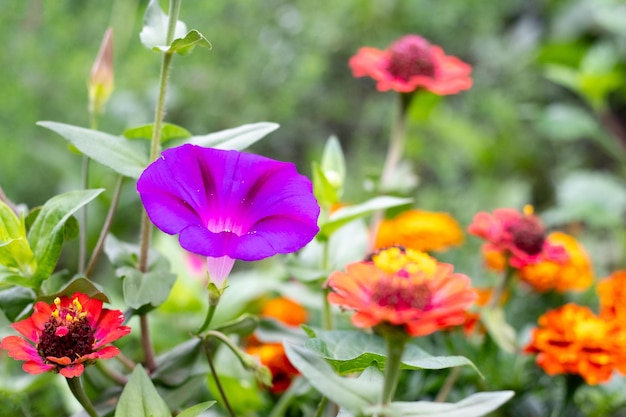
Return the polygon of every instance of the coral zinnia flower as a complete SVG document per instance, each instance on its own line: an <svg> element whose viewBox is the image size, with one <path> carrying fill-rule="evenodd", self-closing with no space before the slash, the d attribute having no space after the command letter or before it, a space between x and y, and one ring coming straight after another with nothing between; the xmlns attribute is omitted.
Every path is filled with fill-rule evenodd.
<svg viewBox="0 0 626 417"><path fill-rule="evenodd" d="M376 241L376 248L382 248L396 245L424 252L443 250L449 247L463 243L464 238L462 230L454 218L447 213L418 210L408 210L392 219L384 219L379 226Z"/></svg>
<svg viewBox="0 0 626 417"><path fill-rule="evenodd" d="M583 377L588 384L593 385L608 381L611 377L613 371L618 370L623 374L626 370L626 332L613 320L605 320L595 315L589 308L571 303L558 309L550 311L540 317L538 322L540 327L533 330L532 339L525 351L531 353L537 353L537 364L545 370L549 375L564 374L578 374Z"/></svg>
<svg viewBox="0 0 626 417"><path fill-rule="evenodd" d="M483 246L483 252L493 258L496 252L507 258L513 268L521 268L529 264L535 264L542 260L551 260L557 262L564 262L569 258L563 246L553 244L546 240L546 230L539 218L534 215L531 206L526 206L523 214L514 209L503 208L494 210L493 214L483 212L477 213L474 217L473 222L468 228L468 232L487 241ZM493 262L494 267L500 262Z"/></svg>
<svg viewBox="0 0 626 417"><path fill-rule="evenodd" d="M312 184L307 178L299 174L292 163L277 161L257 155L206 148L188 144L163 151L161 158L149 165L138 180L137 189L150 219L159 229L169 234L179 234L180 245L189 251L207 257L210 279L217 284L221 284L232 269L235 259L250 261L258 260L278 254L295 252L311 241L318 231L317 220L320 209L312 191Z"/></svg>
<svg viewBox="0 0 626 417"><path fill-rule="evenodd" d="M76 293L70 297L64 296L55 298L53 305L38 301L34 307L34 313L26 319L15 323L11 326L25 337L7 336L2 340L0 347L8 351L9 355L17 360L27 361L23 364L24 371L35 374L51 371L57 372L68 378L80 376L84 369L84 365L92 363L98 359L108 359L120 353L117 347L106 345L129 333L130 327L122 326L124 316L120 310L102 309L103 302L81 293ZM34 342L34 346L27 341Z"/></svg>
<svg viewBox="0 0 626 417"><path fill-rule="evenodd" d="M357 262L348 265L345 272L337 271L331 274L327 285L334 291L328 294L328 301L344 308L356 310L351 320L355 326L365 328L386 324L403 327L410 336L426 335L448 326L462 324L465 319L464 313L478 296L470 287L470 279L463 274L453 273L453 265L440 263L426 254L408 249L404 254L400 248L389 248L374 256L372 261Z"/></svg>
<svg viewBox="0 0 626 417"><path fill-rule="evenodd" d="M626 326L626 270L619 270L614 272L608 277L600 281L597 286L597 291L599 296L600 308L600 312L601 316L610 319L616 318L624 326Z"/></svg>
<svg viewBox="0 0 626 417"><path fill-rule="evenodd" d="M350 59L349 64L355 77L361 77L368 76L377 81L377 90L382 91L394 90L403 93L409 93L421 88L428 90L439 95L455 94L472 86L471 71L471 66L453 56L447 56L439 46L432 45L423 38L417 35L407 35L394 42L386 51L370 47L363 47Z"/></svg>
<svg viewBox="0 0 626 417"><path fill-rule="evenodd" d="M584 248L579 244L575 238L567 234L560 232L554 232L548 235L546 241L555 246L559 245L563 247L568 256L568 260L559 262L547 259L534 264L528 264L519 270L520 278L533 287L536 291L544 292L555 289L557 292L576 291L584 290L589 287L593 281L593 272L590 260Z"/></svg>

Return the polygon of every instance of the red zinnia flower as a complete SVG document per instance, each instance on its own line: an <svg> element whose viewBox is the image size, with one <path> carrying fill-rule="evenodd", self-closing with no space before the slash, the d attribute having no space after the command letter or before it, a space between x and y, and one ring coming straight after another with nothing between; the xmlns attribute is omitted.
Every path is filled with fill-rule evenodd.
<svg viewBox="0 0 626 417"><path fill-rule="evenodd" d="M352 317L352 322L355 326L365 328L385 324L403 327L410 336L426 335L448 326L462 324L465 320L465 312L478 296L470 287L470 278L462 274L453 273L453 265L440 263L425 253L393 247L375 254L372 261L357 262L348 265L345 273L338 271L331 274L327 285L334 290L328 296L329 302L357 311Z"/></svg>
<svg viewBox="0 0 626 417"><path fill-rule="evenodd" d="M51 371L57 372L68 378L81 376L85 365L93 362L98 359L108 359L120 353L117 347L106 345L131 332L130 326L122 326L124 316L120 310L102 309L103 302L81 293L75 293L72 297L62 296L55 299L53 305L38 301L34 307L34 313L26 319L15 323L11 326L25 337L9 336L2 340L0 347L8 352L13 359L26 361L23 365L24 371L35 374Z"/></svg>
<svg viewBox="0 0 626 417"><path fill-rule="evenodd" d="M413 92L420 87L439 95L455 94L472 86L471 71L471 66L455 57L446 55L440 46L432 45L419 35L406 35L398 40L385 50L368 47L360 48L357 53L350 59L349 64L355 77L361 77L368 76L377 81L377 90L382 91L392 90L403 93Z"/></svg>
<svg viewBox="0 0 626 417"><path fill-rule="evenodd" d="M525 206L523 214L514 209L505 208L494 210L493 214L482 212L476 214L472 224L468 227L468 232L487 241L482 251L492 259L496 253L508 258L509 264L513 267L518 269L530 264L535 264L542 260L548 260L558 262L565 262L570 258L562 246L553 244L546 239L546 230L539 218L533 215L533 210L531 206ZM499 266L497 261L492 266Z"/></svg>

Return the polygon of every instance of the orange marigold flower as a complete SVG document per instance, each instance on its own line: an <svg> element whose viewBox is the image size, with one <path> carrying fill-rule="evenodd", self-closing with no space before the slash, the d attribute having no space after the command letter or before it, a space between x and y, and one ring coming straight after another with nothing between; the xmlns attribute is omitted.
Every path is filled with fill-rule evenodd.
<svg viewBox="0 0 626 417"><path fill-rule="evenodd" d="M401 327L411 336L427 335L445 327L461 324L465 321L464 313L478 296L470 287L470 279L465 275L453 272L453 265L440 263L425 253L393 247L375 254L371 261L356 262L348 265L345 272L337 271L331 274L327 285L334 291L328 294L328 301L344 308L356 310L351 320L355 326L365 328L386 324Z"/></svg>
<svg viewBox="0 0 626 417"><path fill-rule="evenodd" d="M524 350L529 353L537 353L536 363L550 375L565 374L577 374L583 377L588 384L593 385L608 381L615 369L622 373L626 373L626 331L620 327L615 320L606 320L594 314L589 308L571 303L559 308L548 312L539 318L539 327L533 330L531 342Z"/></svg>
<svg viewBox="0 0 626 417"><path fill-rule="evenodd" d="M441 212L432 212L420 210L410 210L404 212L392 219L386 219L381 222L378 229L376 241L376 248L382 248L397 245L419 251L433 251L444 250L451 246L463 244L464 238L462 230L454 218L447 213Z"/></svg>
<svg viewBox="0 0 626 417"><path fill-rule="evenodd" d="M511 266L518 269L530 264L534 264L546 259L558 262L566 261L568 257L565 249L546 240L546 230L538 217L533 214L532 206L525 206L523 214L514 209L505 208L494 210L493 214L482 212L475 214L472 224L468 228L468 232L487 241L483 246L483 253L489 254L493 259L495 265L500 265L495 260L493 251L501 253Z"/></svg>
<svg viewBox="0 0 626 417"><path fill-rule="evenodd" d="M519 275L522 280L527 283L539 292L545 292L551 290L556 290L557 292L578 291L588 288L592 283L594 278L593 271L589 257L585 250L574 237L562 232L554 232L549 234L546 240L549 244L563 247L567 255L568 259L564 261L558 261L546 259L534 264L530 264L526 265L519 270Z"/></svg>
<svg viewBox="0 0 626 417"><path fill-rule="evenodd" d="M608 277L600 281L597 286L597 291L599 296L600 308L600 315L609 319L615 318L624 325L626 322L626 270L619 270L614 272Z"/></svg>
<svg viewBox="0 0 626 417"><path fill-rule="evenodd" d="M76 293L70 297L64 296L56 298L52 304L37 302L34 307L34 313L26 319L12 324L12 327L25 337L7 336L1 341L0 348L7 350L10 356L18 360L26 361L23 365L24 371L35 374L51 371L57 372L67 378L79 377L87 364L93 363L98 359L108 359L119 354L119 348L106 345L129 333L130 327L122 326L124 317L121 311L102 308L103 302L81 293Z"/></svg>
<svg viewBox="0 0 626 417"><path fill-rule="evenodd" d="M386 51L370 47L363 47L350 59L349 64L355 77L370 77L377 81L377 90L382 91L392 90L403 93L409 93L419 89L424 89L439 95L455 94L461 91L469 89L472 85L471 72L471 66L455 57L446 55L440 46L433 45L423 38L417 35L407 35L394 42Z"/></svg>

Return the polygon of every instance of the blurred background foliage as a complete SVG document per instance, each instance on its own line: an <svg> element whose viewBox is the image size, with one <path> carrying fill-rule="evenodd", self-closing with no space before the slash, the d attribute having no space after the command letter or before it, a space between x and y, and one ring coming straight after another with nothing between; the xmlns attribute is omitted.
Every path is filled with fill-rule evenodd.
<svg viewBox="0 0 626 417"><path fill-rule="evenodd" d="M175 58L169 88L166 121L183 126L196 135L260 121L278 122L282 127L250 150L269 156L296 162L300 171L310 176L310 160L318 160L327 137L336 135L344 148L349 172L344 201L359 202L370 196L382 166L397 98L396 93L379 93L371 79L354 79L346 62L362 46L384 48L404 34L417 33L473 66L474 88L458 95L441 98L423 93L410 109L405 173L401 179L402 193L410 195L421 209L450 212L465 229L477 211L533 204L547 224L573 233L590 252L598 278L626 265L626 23L626 7L622 0L447 0L344 0L250 1L183 1L181 19L210 39L214 49ZM38 120L51 120L88 127L86 80L106 27L114 27L115 89L98 128L113 134L153 121L160 58L138 42L146 0L85 1L81 0L10 0L0 2L0 41L3 46L0 91L0 185L11 200L34 208L59 193L80 188L80 158L55 134L35 125ZM127 181L113 234L129 241L136 240L140 207L133 183ZM465 246L440 255L481 284L486 281L477 239L468 238ZM95 240L117 176L93 162L90 186L108 189L90 209L92 245ZM490 381L493 386L517 388L515 384L533 387L537 380L537 369L532 373L501 376L509 382ZM525 303L512 311L530 314ZM591 301L592 291L578 297ZM553 383L544 376L542 386ZM76 254L66 253L65 263ZM515 405L530 400L523 396Z"/></svg>

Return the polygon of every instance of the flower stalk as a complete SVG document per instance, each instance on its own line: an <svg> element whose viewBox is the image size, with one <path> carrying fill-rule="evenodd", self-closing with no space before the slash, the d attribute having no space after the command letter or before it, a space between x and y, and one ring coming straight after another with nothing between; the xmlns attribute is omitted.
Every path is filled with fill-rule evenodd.
<svg viewBox="0 0 626 417"><path fill-rule="evenodd" d="M71 391L74 396L85 410L90 417L99 417L97 412L95 408L87 396L83 388L79 377L75 377L71 378L65 378Z"/></svg>
<svg viewBox="0 0 626 417"><path fill-rule="evenodd" d="M386 342L386 349L387 355L384 374L384 382L381 400L382 405L387 405L391 403L397 387L401 371L402 356L408 339L404 332L398 332L398 329L385 327L383 334Z"/></svg>

